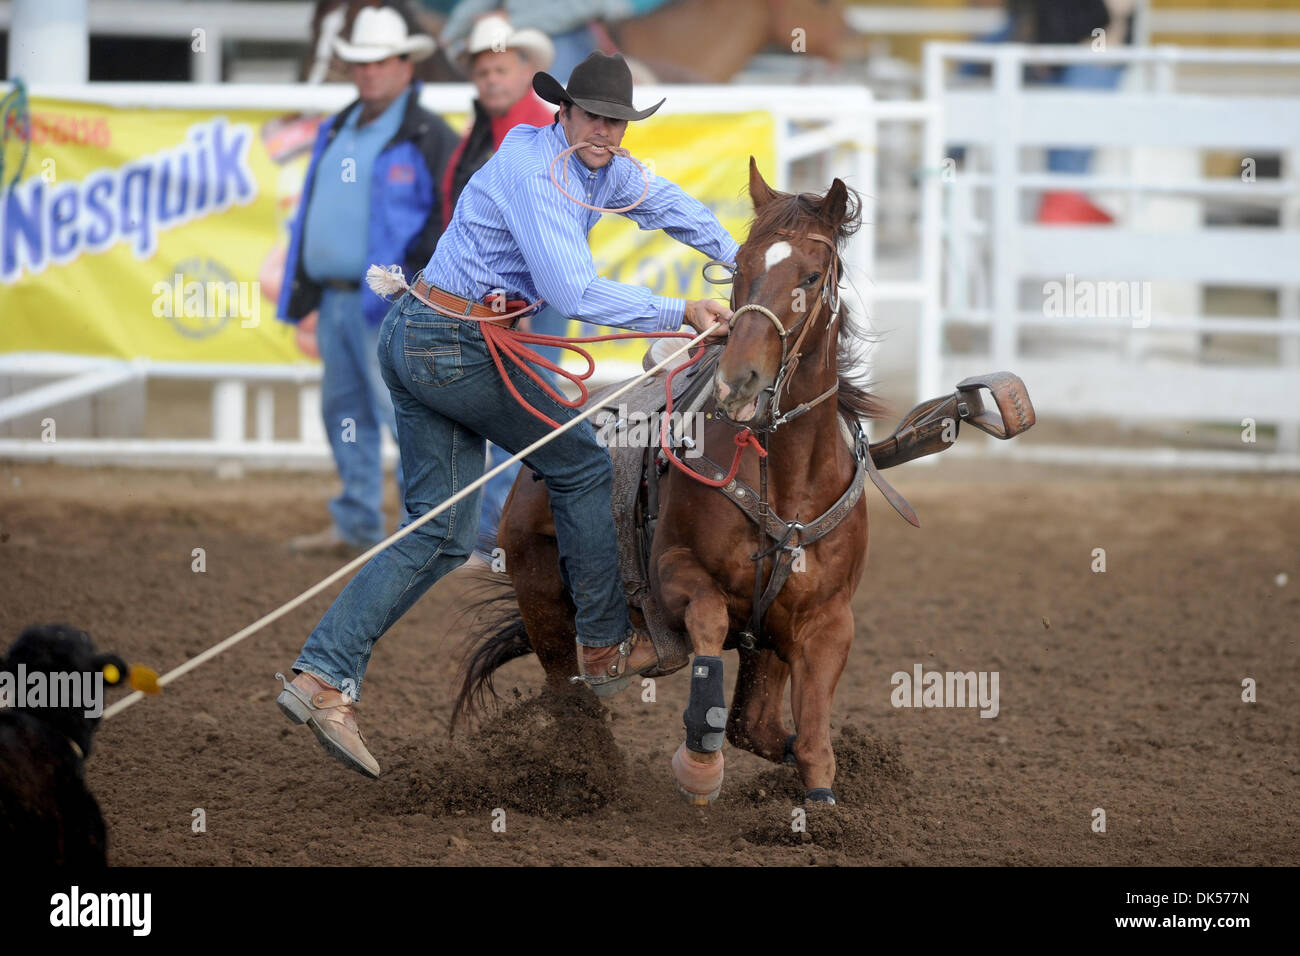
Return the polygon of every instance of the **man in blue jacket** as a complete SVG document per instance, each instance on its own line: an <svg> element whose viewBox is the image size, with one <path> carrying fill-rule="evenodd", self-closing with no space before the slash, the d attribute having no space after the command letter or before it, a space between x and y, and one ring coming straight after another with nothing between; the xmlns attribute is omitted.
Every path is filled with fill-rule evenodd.
<svg viewBox="0 0 1300 956"><path fill-rule="evenodd" d="M335 53L348 64L360 97L320 128L291 236L277 314L291 323L315 317L317 346L323 363L322 416L343 488L329 506L333 521L325 531L296 538L290 548L301 553L361 551L385 537L381 429L387 427L395 436L395 419L389 391L381 376L376 354L377 330L390 304L365 288L362 280L370 263L401 263L409 279L428 261L442 232L435 187L459 139L441 118L418 106L419 84L412 84L414 62L434 52L432 37L408 34L406 23L393 8L367 8L357 15L350 43L335 39ZM397 477L400 492L402 477L399 463Z"/></svg>

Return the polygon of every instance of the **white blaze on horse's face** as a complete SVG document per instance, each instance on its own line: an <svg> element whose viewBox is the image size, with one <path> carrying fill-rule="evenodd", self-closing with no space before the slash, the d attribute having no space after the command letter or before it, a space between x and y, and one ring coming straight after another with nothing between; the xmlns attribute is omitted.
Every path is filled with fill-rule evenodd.
<svg viewBox="0 0 1300 956"><path fill-rule="evenodd" d="M789 242L780 241L773 244L766 250L765 259L765 271L769 271L776 265L790 257L793 252L793 249Z"/></svg>

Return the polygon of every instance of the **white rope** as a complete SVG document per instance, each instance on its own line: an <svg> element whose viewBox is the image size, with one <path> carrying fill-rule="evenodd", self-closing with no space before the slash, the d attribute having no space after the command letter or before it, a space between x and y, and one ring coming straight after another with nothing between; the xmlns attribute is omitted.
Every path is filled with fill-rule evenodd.
<svg viewBox="0 0 1300 956"><path fill-rule="evenodd" d="M377 544L302 593L241 630L221 641L158 678L158 687L165 686L292 611L365 563L375 555L457 503L503 471L598 411L602 406L593 405L586 411L564 423L499 465L493 468L439 505ZM644 379L657 373L709 335L711 330L702 332L647 371L637 376L608 396L605 402L618 398ZM133 692L105 709L102 718L109 719L145 697L141 691Z"/></svg>

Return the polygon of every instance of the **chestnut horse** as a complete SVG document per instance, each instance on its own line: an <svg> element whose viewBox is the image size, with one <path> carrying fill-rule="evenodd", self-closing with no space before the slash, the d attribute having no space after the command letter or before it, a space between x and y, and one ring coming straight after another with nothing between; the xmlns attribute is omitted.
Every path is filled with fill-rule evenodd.
<svg viewBox="0 0 1300 956"><path fill-rule="evenodd" d="M835 765L830 728L833 695L855 633L850 603L865 565L868 536L867 508L860 496L850 499L833 529L808 546L766 613L755 642L742 639L755 601L756 524L721 497L721 493L677 469L669 469L660 480L660 509L651 552L650 583L672 627L689 634L693 655L687 741L672 760L679 787L690 803L705 804L721 789L723 720L726 740L771 761L796 763L809 801L832 802ZM858 418L879 417L880 406L855 379L852 354L841 348L858 334L838 305L839 246L859 226L859 202L839 178L823 196L783 194L767 186L751 157L749 190L756 214L747 241L740 247L733 279L733 328L716 366L702 449L727 468L741 426L766 436L769 507L777 516L807 524L831 510L861 474L859 459L843 437L842 415L854 431ZM452 723L492 693L492 672L510 659L536 652L552 689L565 688L576 671L574 606L561 579L554 526L544 482L533 480L525 468L513 488L501 518L498 542L504 549L519 611L474 633ZM735 646L739 651L739 668L729 713L723 699L720 653ZM747 448L736 477L756 489L762 484L757 453ZM794 732L782 722L786 683L790 683ZM787 412L773 429L778 404ZM812 407L792 416L804 402Z"/></svg>
<svg viewBox="0 0 1300 956"><path fill-rule="evenodd" d="M607 24L609 34L619 51L643 64L660 83L725 83L744 68L753 56L768 48L782 53L804 53L838 62L846 58L866 55L866 45L845 21L843 0L770 0L765 4L747 0L676 0L640 16ZM711 29L709 25L725 25L725 29Z"/></svg>
<svg viewBox="0 0 1300 956"><path fill-rule="evenodd" d="M623 52L637 67L637 82L686 83L725 83L744 67L754 55L766 49L820 56L836 61L866 55L865 38L851 30L844 17L843 0L774 0L762 5L750 0L676 0L639 16L602 24L614 46L604 52ZM308 53L300 68L300 80L315 82L342 82L348 79L345 66L333 58L329 45L330 36L348 37L357 12L364 6L395 5L407 20L410 27L437 36L445 23L441 17L407 0L318 0L314 9ZM433 56L416 64L416 78L428 82L463 82L465 78L458 65L449 60L441 45ZM710 24L727 24L726 30L701 29Z"/></svg>

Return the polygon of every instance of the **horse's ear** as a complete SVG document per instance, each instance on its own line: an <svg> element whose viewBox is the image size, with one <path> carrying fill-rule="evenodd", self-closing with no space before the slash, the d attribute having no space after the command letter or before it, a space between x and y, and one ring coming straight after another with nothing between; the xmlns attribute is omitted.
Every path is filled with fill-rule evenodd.
<svg viewBox="0 0 1300 956"><path fill-rule="evenodd" d="M838 228L841 223L843 223L848 210L848 188L840 178L836 178L827 192L821 204L820 211L821 220L834 228Z"/></svg>
<svg viewBox="0 0 1300 956"><path fill-rule="evenodd" d="M778 193L766 183L758 169L755 158L751 155L750 159L749 180L749 193L756 211L776 197Z"/></svg>

